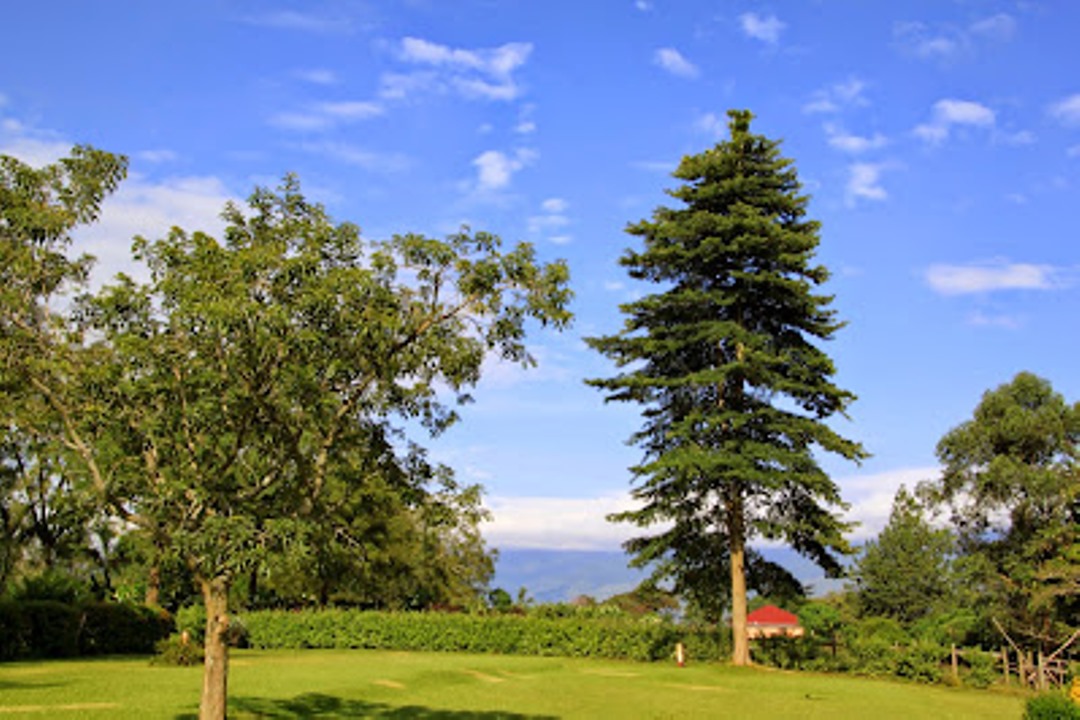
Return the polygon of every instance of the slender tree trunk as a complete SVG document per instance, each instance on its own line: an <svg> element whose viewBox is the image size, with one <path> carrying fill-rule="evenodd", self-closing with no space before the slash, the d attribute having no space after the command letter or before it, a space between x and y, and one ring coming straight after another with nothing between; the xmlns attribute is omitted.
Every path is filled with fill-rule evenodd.
<svg viewBox="0 0 1080 720"><path fill-rule="evenodd" d="M732 661L735 666L745 666L751 663L747 624L747 599L745 566L746 538L745 510L742 490L737 483L729 491L727 502L728 524L730 551L733 650ZM741 410L743 390L743 380L739 376L730 391L733 400L732 405L736 410ZM736 361L741 365L745 358L745 345L739 341L735 348ZM738 324L742 326L742 313L737 308L735 312ZM722 392L721 399L727 394Z"/></svg>
<svg viewBox="0 0 1080 720"><path fill-rule="evenodd" d="M202 580L201 584L206 610L207 620L205 638L205 657L203 687L199 713L199 720L224 720L226 715L228 667L228 648L226 638L229 624L228 609L228 596L229 584L226 578L219 577L209 580Z"/></svg>
<svg viewBox="0 0 1080 720"><path fill-rule="evenodd" d="M732 663L737 666L745 666L751 663L747 626L747 598L745 568L745 532L743 516L743 498L737 488L732 490L728 505L730 542L730 556L733 648Z"/></svg>
<svg viewBox="0 0 1080 720"><path fill-rule="evenodd" d="M145 596L145 604L149 606L160 606L160 585L161 581L160 574L160 568L156 563L149 567L147 578L147 586Z"/></svg>

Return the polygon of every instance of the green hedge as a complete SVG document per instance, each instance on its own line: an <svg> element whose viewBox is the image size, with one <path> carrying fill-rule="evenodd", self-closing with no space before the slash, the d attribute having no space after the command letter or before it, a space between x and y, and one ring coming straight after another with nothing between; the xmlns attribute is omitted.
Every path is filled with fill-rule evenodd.
<svg viewBox="0 0 1080 720"><path fill-rule="evenodd" d="M344 609L296 611L259 611L241 615L250 646L256 648L352 648L464 652L627 659L647 661L669 659L677 642L684 642L692 660L714 659L723 654L718 632L690 630L658 618L598 618L379 612Z"/></svg>
<svg viewBox="0 0 1080 720"><path fill-rule="evenodd" d="M28 658L54 658L96 654L151 653L157 640L167 637L173 626L168 615L159 610L127 605L99 603L75 605L49 600L26 600L22 601L0 601L0 661Z"/></svg>

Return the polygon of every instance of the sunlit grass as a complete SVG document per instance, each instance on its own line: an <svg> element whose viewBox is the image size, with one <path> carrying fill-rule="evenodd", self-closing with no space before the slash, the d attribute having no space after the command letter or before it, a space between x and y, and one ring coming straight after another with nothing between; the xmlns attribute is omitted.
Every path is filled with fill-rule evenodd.
<svg viewBox="0 0 1080 720"><path fill-rule="evenodd" d="M415 718L502 718L538 720L542 718L870 718L880 720L907 718L977 719L1019 718L1023 699L1008 694L844 677L703 665L677 666L578 659L454 654L311 650L307 651L234 651L230 684L230 718L354 717ZM202 668L152 668L144 658L0 664L0 718L183 718L196 714Z"/></svg>

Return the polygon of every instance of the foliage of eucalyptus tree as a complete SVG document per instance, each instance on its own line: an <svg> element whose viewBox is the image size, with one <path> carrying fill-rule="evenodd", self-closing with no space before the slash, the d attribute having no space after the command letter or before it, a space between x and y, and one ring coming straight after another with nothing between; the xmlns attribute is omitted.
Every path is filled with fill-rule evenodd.
<svg viewBox="0 0 1080 720"><path fill-rule="evenodd" d="M924 485L923 492L933 501L950 510L963 552L981 561L986 570L984 591L995 600L998 613L1011 632L1049 648L1080 626L1080 418L1080 403L1069 404L1046 380L1027 372L1018 373L1010 382L984 393L971 418L948 432L938 444L937 454L944 467L941 480Z"/></svg>
<svg viewBox="0 0 1080 720"><path fill-rule="evenodd" d="M727 558L736 665L749 662L746 622L747 541L755 537L783 540L830 572L840 571L838 555L850 552L837 511L843 507L838 488L818 463L818 450L857 460L865 454L859 445L838 435L826 421L844 410L854 396L833 383L834 364L817 343L830 339L841 326L830 307L831 298L815 290L828 279L828 270L812 261L818 242L818 223L806 218L806 203L792 161L781 157L777 142L750 132L751 112L731 111L729 139L700 154L684 157L673 175L684 184L667 192L684 206L677 208L659 207L650 219L630 225L627 232L644 240L643 250L628 250L620 260L632 278L657 284L656 292L620 306L625 318L623 332L588 342L624 370L613 378L588 381L607 392L607 400L643 404L644 427L631 438L645 451L644 462L631 469L638 482L632 493L643 507L613 517L643 527L666 523L669 529L630 541L627 546L641 564L657 561L681 591L703 595L724 593L715 574L700 570L710 564L720 569Z"/></svg>
<svg viewBox="0 0 1080 720"><path fill-rule="evenodd" d="M244 209L230 205L223 214L227 224L222 240L177 229L161 240L137 239L134 253L148 266L152 280L144 286L125 278L82 305L82 318L123 361L104 368L94 385L102 414L125 429L112 435L119 451L102 451L113 457L138 457L142 472L116 473L125 496L138 499L130 515L155 533L163 551L180 554L195 573L207 607L207 647L201 717L224 717L226 695L228 602L230 586L269 555L304 557L313 530L328 519L323 512L340 473L350 474L350 454L370 426L407 418L439 433L457 417L438 388L464 403L488 352L528 364L524 324L530 319L561 328L569 321L567 271L563 263L539 264L528 244L504 252L497 236L463 231L443 241L409 233L381 243L364 240L355 224L332 222L321 206L307 202L291 177L277 191L257 189ZM362 483L362 472L346 479Z"/></svg>

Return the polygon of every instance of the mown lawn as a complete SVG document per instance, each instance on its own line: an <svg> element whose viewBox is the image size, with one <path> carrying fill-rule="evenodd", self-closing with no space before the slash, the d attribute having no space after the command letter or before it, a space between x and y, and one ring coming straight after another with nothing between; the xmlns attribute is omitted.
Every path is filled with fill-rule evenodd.
<svg viewBox="0 0 1080 720"><path fill-rule="evenodd" d="M574 659L428 653L309 651L236 651L233 656L230 690L230 718L358 717L463 720L468 718L534 720L557 718L789 718L834 720L852 718L1019 719L1024 701L1016 695L844 677L701 665L678 668L672 665ZM0 718L188 718L196 715L202 668L151 668L146 658L0 664Z"/></svg>

